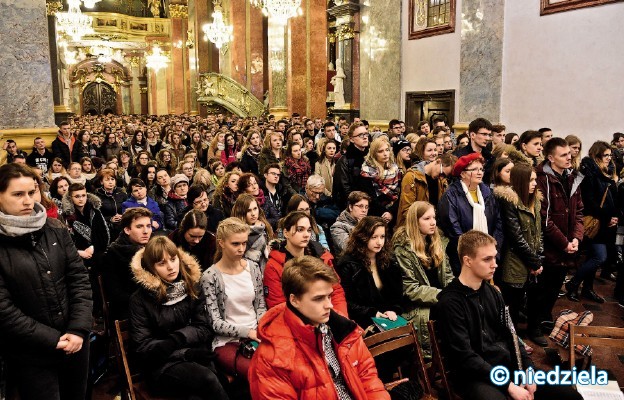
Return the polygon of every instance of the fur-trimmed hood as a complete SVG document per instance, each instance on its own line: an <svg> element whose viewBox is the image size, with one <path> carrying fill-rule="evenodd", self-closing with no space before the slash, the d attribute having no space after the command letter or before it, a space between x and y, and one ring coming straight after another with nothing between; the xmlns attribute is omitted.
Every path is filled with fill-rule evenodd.
<svg viewBox="0 0 624 400"><path fill-rule="evenodd" d="M514 147L510 148L511 149L506 150L508 157L514 164L514 165L519 164L524 164L532 167L533 165L533 160L528 157L523 153L519 150Z"/></svg>
<svg viewBox="0 0 624 400"><path fill-rule="evenodd" d="M158 289L163 282L159 277L144 269L141 264L141 260L144 252L144 248L141 248L132 258L130 265L134 280L143 288L152 293L157 293ZM198 283L201 276L201 269L199 263L193 256L179 248L180 269L186 268L190 276L193 283Z"/></svg>
<svg viewBox="0 0 624 400"><path fill-rule="evenodd" d="M69 195L69 190L63 197L61 202L62 210L63 214L68 215L74 215L76 212L75 207ZM99 197L92 193L87 193L87 201L94 209L98 210L101 208L102 202Z"/></svg>
<svg viewBox="0 0 624 400"><path fill-rule="evenodd" d="M496 197L507 201L517 206L522 206L521 201L518 195L512 187L507 185L498 185L494 187L493 192ZM541 203L543 200L543 196L540 190L536 188L536 199Z"/></svg>

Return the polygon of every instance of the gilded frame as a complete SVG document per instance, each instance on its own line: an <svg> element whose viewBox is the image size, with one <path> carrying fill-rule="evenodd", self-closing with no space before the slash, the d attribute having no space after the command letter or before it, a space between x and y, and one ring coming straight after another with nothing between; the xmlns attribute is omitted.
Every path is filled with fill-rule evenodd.
<svg viewBox="0 0 624 400"><path fill-rule="evenodd" d="M408 37L409 40L417 39L455 32L456 16L456 0L450 0L450 8L449 23L442 25L427 28L420 30L415 30L414 17L417 4L419 2L426 5L428 0L409 0L408 19L409 17L408 24L409 28ZM623 0L616 0L621 1Z"/></svg>
<svg viewBox="0 0 624 400"><path fill-rule="evenodd" d="M540 0L540 15L546 15L561 12L590 7L598 6L606 4L620 2L624 1L624 0L561 0L553 2L552 0Z"/></svg>

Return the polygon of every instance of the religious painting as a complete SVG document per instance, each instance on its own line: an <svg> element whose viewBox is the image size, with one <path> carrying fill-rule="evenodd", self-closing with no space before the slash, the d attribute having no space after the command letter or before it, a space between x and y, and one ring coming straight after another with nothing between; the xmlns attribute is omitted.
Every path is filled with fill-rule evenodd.
<svg viewBox="0 0 624 400"><path fill-rule="evenodd" d="M410 40L454 32L456 15L455 11L456 5L456 0L410 0L408 14L409 38Z"/></svg>
<svg viewBox="0 0 624 400"><path fill-rule="evenodd" d="M117 25L117 21L116 19L96 18L96 26L99 27L116 27Z"/></svg>
<svg viewBox="0 0 624 400"><path fill-rule="evenodd" d="M612 3L624 1L624 0L540 0L540 15L545 15L560 12L573 10L582 8L591 7Z"/></svg>
<svg viewBox="0 0 624 400"><path fill-rule="evenodd" d="M130 25L130 30L148 31L148 25L144 23L139 23L131 22Z"/></svg>

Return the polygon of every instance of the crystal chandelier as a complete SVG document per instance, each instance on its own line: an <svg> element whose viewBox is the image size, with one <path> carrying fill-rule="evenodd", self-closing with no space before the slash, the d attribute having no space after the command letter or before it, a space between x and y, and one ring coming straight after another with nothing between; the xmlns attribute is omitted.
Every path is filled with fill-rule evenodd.
<svg viewBox="0 0 624 400"><path fill-rule="evenodd" d="M146 55L146 66L149 68L154 70L154 72L158 72L161 68L165 68L169 62L169 58L162 52L159 45L155 43L152 49L152 53Z"/></svg>
<svg viewBox="0 0 624 400"><path fill-rule="evenodd" d="M97 45L99 46L93 46L90 51L91 54L97 57L98 62L103 63L108 63L112 61L113 57L113 49L107 46L101 45Z"/></svg>
<svg viewBox="0 0 624 400"><path fill-rule="evenodd" d="M92 27L92 17L82 14L80 7L80 0L68 0L68 12L57 12L56 15L58 28L59 32L64 33L72 37L73 41L79 41L82 36L93 33L94 31Z"/></svg>
<svg viewBox="0 0 624 400"><path fill-rule="evenodd" d="M301 0L250 0L250 4L261 9L264 15L274 19L284 25L286 25L289 18L303 15L301 8Z"/></svg>
<svg viewBox="0 0 624 400"><path fill-rule="evenodd" d="M100 2L102 0L83 0L83 3L85 7L90 9L94 8L96 3Z"/></svg>
<svg viewBox="0 0 624 400"><path fill-rule="evenodd" d="M212 41L219 50L222 46L232 40L233 26L225 24L220 0L216 0L213 2L214 6L214 11L212 14L213 22L208 24L204 24L202 28L204 32L204 39Z"/></svg>

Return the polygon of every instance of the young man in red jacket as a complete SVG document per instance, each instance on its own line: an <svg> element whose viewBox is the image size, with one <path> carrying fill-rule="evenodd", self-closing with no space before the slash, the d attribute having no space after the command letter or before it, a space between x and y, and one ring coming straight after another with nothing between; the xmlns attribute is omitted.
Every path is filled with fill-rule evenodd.
<svg viewBox="0 0 624 400"><path fill-rule="evenodd" d="M375 363L362 338L362 330L352 321L333 311L331 300L334 285L339 280L334 270L317 258L310 256L300 256L286 263L282 276L282 288L287 301L270 309L261 320L257 332L261 342L251 362L248 378L253 399L300 399L349 400L354 399L389 400L390 396L378 377Z"/></svg>

